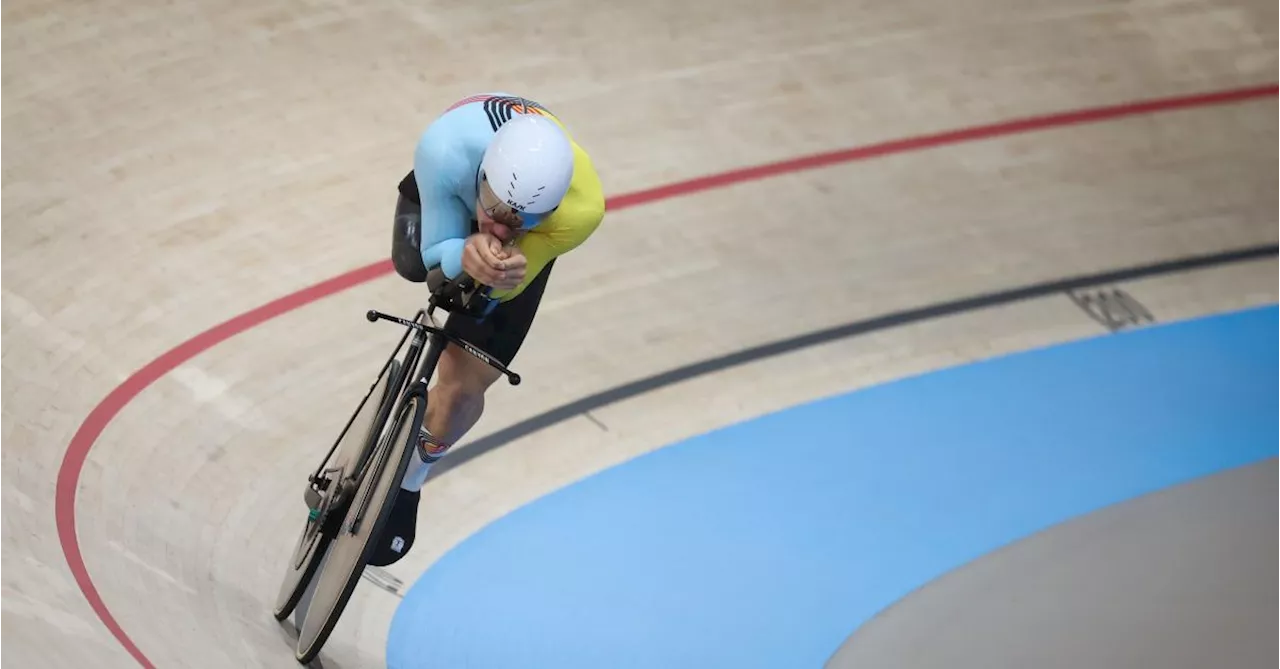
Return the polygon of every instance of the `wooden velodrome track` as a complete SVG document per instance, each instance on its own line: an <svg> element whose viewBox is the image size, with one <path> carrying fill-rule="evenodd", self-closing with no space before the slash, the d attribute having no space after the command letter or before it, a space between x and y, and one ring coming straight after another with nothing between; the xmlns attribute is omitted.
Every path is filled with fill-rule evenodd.
<svg viewBox="0 0 1280 669"><path fill-rule="evenodd" d="M408 584L448 548L496 517L548 491L679 438L810 399L948 365L1093 335L1101 328L1059 290L1049 289L817 343L613 397L538 429L511 429L577 400L721 355L877 317L1038 284L1205 256L1211 261L1131 273L1116 283L1164 321L1276 301L1276 3L1257 0L1106 2L758 2L747 13L731 3L534 1L500 9L441 3L87 2L14 0L3 5L3 660L15 667L291 667L289 635L269 617L282 561L294 536L303 471L322 453L398 333L363 321L367 307L408 315L426 300L420 288L385 272L394 192L422 126L451 102L474 92L506 89L542 101L564 119L595 160L612 200L600 232L557 266L537 324L515 366L525 384L495 388L482 421L426 489L419 544L388 576ZM377 587L361 587L322 657L329 668L376 665L397 597ZM1243 248L1252 256L1211 259Z"/></svg>

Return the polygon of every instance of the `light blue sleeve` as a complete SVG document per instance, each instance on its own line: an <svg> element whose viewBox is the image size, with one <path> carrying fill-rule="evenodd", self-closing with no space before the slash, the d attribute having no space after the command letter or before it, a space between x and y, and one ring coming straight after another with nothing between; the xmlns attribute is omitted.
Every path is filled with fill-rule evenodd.
<svg viewBox="0 0 1280 669"><path fill-rule="evenodd" d="M471 212L458 194L465 192L461 180L473 171L465 154L450 138L445 128L436 125L424 132L415 150L414 169L422 207L421 216L421 251L424 265L429 269L438 265L451 280L462 273L462 254L471 226Z"/></svg>

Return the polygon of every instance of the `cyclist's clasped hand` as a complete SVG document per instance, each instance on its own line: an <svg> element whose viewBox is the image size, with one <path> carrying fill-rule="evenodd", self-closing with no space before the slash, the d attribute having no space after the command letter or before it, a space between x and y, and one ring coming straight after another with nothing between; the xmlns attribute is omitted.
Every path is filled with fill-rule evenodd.
<svg viewBox="0 0 1280 669"><path fill-rule="evenodd" d="M478 282L498 290L510 290L519 285L525 277L526 259L515 245L507 247L494 235L480 231L467 238L462 258L463 270Z"/></svg>

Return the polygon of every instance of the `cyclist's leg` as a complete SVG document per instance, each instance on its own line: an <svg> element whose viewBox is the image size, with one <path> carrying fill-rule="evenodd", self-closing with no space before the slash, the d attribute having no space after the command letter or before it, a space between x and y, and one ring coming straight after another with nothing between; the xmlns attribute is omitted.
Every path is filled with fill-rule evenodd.
<svg viewBox="0 0 1280 669"><path fill-rule="evenodd" d="M472 428L483 412L485 392L502 374L458 347L451 346L442 354L434 386L429 390L424 439L429 443L424 445L426 459L407 473L403 488L410 490L420 488L430 464L441 457ZM500 305L482 322L453 313L446 321L445 330L480 348L508 366L512 364L531 327L553 266L553 259L519 296Z"/></svg>

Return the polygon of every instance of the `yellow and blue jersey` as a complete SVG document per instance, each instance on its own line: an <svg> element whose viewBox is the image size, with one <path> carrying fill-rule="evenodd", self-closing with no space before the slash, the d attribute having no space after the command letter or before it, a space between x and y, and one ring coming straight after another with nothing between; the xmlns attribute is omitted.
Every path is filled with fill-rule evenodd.
<svg viewBox="0 0 1280 669"><path fill-rule="evenodd" d="M462 254L466 238L472 232L477 191L477 176L485 150L496 131L515 114L538 114L553 120L569 135L563 123L538 103L505 93L492 93L469 97L454 104L428 126L419 139L414 154L414 175L421 205L421 251L425 267L439 266L452 279L462 273ZM605 200L601 183L590 157L570 136L574 157L574 170L568 190L559 206L547 215L527 215L516 246L527 259L526 278L520 285L508 291L492 291L491 297L505 302L520 294L551 260L579 246L597 229L605 213Z"/></svg>

